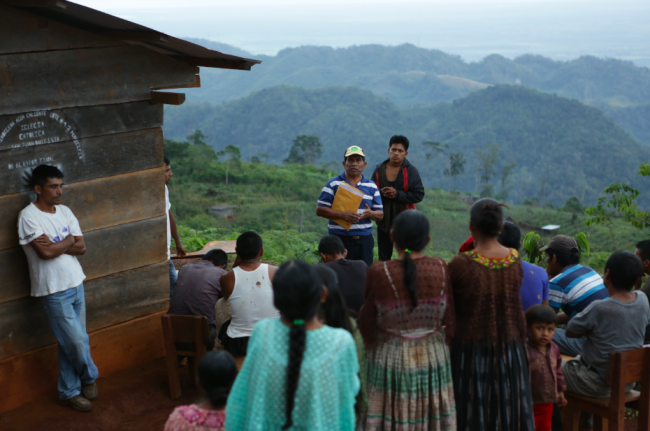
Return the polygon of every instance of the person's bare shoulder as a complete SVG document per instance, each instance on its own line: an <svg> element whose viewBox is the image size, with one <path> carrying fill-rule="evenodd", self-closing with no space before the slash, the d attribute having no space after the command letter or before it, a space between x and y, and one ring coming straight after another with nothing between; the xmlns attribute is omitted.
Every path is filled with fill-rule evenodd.
<svg viewBox="0 0 650 431"><path fill-rule="evenodd" d="M226 299L231 295L234 288L235 280L235 276L234 271L231 270L220 277L220 285L222 290L222 294Z"/></svg>
<svg viewBox="0 0 650 431"><path fill-rule="evenodd" d="M268 271L269 281L272 282L273 282L274 277L278 270L278 267L274 265L270 265L269 263L268 267Z"/></svg>

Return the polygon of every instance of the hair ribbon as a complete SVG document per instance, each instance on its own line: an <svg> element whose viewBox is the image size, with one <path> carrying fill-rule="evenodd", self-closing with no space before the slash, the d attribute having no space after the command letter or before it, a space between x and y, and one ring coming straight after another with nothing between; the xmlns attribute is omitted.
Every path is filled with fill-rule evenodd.
<svg viewBox="0 0 650 431"><path fill-rule="evenodd" d="M304 320L300 319L296 319L293 321L293 325L296 326L304 325Z"/></svg>
<svg viewBox="0 0 650 431"><path fill-rule="evenodd" d="M410 255L411 251L412 250L407 249L404 249L403 252L405 253L409 253Z"/></svg>

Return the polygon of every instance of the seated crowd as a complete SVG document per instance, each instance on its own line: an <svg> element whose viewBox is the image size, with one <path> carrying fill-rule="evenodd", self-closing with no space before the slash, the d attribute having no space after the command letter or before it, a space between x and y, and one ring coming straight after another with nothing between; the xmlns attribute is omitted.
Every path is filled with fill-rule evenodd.
<svg viewBox="0 0 650 431"><path fill-rule="evenodd" d="M371 264L346 258L347 251L338 235L324 236L317 249L324 263L314 266L301 261L289 261L278 267L263 263L263 239L254 232L244 232L236 241L236 261L227 273L227 255L221 250L211 250L201 261L181 267L168 313L207 316L211 346L199 365L199 380L207 398L203 402L174 409L164 430L378 430L549 431L554 410L566 405L565 391L598 398L609 398L611 390L605 382L610 353L642 347L650 320L649 282L641 288L641 274L650 274L650 241L640 241L635 252L617 251L608 258L603 276L582 264L578 245L573 238L558 234L543 251L546 255L547 269L522 261L519 252L522 237L517 225L504 221L502 203L482 198L471 207L469 225L472 236L448 265L443 259L423 254L431 239L429 221L420 211L402 211L394 220L390 233L398 258ZM234 357L246 357L238 373ZM591 417L583 415L583 427L591 428ZM563 362L562 355L574 357Z"/></svg>

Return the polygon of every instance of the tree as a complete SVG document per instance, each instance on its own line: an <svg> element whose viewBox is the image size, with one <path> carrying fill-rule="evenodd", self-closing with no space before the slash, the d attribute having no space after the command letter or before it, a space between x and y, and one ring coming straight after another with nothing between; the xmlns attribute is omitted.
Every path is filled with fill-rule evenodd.
<svg viewBox="0 0 650 431"><path fill-rule="evenodd" d="M293 144L290 150L288 157L284 159L284 163L313 164L322 156L322 145L318 137L314 136L300 135L293 140Z"/></svg>
<svg viewBox="0 0 650 431"><path fill-rule="evenodd" d="M608 187L602 192L606 195L598 198L596 206L587 208L585 212L590 217L584 222L588 226L595 224L602 224L608 228L614 248L618 249L613 232L612 210L622 214L624 221L638 229L642 230L650 227L650 212L640 211L635 201L641 192L627 184L613 183ZM650 163L644 163L639 169L638 174L646 177L650 175Z"/></svg>
<svg viewBox="0 0 650 431"><path fill-rule="evenodd" d="M449 167L444 170L443 174L448 177L449 177L451 182L453 182L453 189L456 190L456 180L458 175L464 173L464 167L466 160L464 154L459 152L449 154Z"/></svg>
<svg viewBox="0 0 650 431"><path fill-rule="evenodd" d="M574 223L577 219L578 214L580 214L584 211L577 197L574 196L568 199L564 205L563 210L572 213L572 217L571 222Z"/></svg>
<svg viewBox="0 0 650 431"><path fill-rule="evenodd" d="M228 179L229 167L231 163L238 164L241 158L241 152L239 148L231 144L216 154L220 157L226 157L226 184L228 184Z"/></svg>
<svg viewBox="0 0 650 431"><path fill-rule="evenodd" d="M423 144L425 148L425 154L426 160L431 160L438 156L443 154L446 148L448 150L448 145L436 142L430 141L424 141Z"/></svg>
<svg viewBox="0 0 650 431"><path fill-rule="evenodd" d="M477 150L476 154L479 161L479 170L481 181L487 185L490 181L491 177L496 174L495 166L498 160L500 149L498 144L494 143L491 143L486 145L484 150L482 149Z"/></svg>
<svg viewBox="0 0 650 431"><path fill-rule="evenodd" d="M187 136L187 142L194 145L207 145L206 140L209 136L204 135L202 131L198 128L194 133Z"/></svg>
<svg viewBox="0 0 650 431"><path fill-rule="evenodd" d="M496 198L502 202L506 202L508 198L509 192L509 184L512 182L511 177L516 166L515 161L503 166L501 173L500 180L500 191Z"/></svg>

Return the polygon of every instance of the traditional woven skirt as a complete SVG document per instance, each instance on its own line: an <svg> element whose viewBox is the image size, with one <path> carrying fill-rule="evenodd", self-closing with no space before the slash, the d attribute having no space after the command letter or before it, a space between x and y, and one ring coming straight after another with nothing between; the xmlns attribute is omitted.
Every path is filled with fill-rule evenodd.
<svg viewBox="0 0 650 431"><path fill-rule="evenodd" d="M464 341L456 340L452 347L452 370L458 418L458 431L535 431L527 354L524 344L516 342L499 344L490 343L483 341Z"/></svg>
<svg viewBox="0 0 650 431"><path fill-rule="evenodd" d="M367 376L368 410L359 428L367 430L418 431L456 430L456 416L449 353L443 334L439 333L418 339L396 338L390 339L373 350L367 352Z"/></svg>

